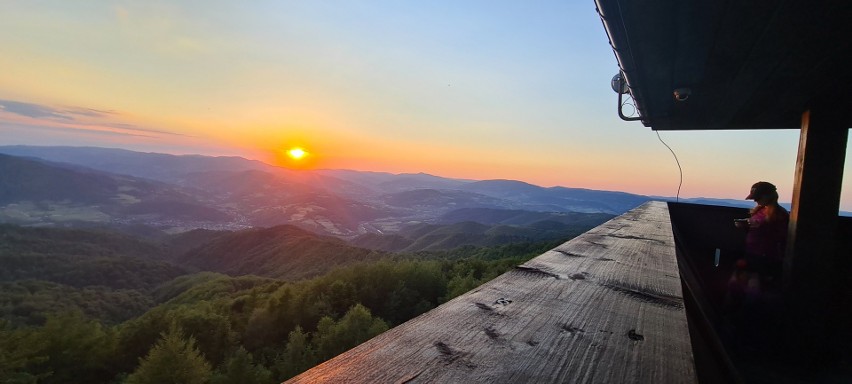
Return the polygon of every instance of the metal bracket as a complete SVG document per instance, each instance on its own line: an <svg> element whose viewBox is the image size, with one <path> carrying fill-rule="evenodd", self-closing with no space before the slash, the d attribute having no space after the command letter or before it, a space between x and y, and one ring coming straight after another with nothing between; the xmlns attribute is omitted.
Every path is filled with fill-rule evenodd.
<svg viewBox="0 0 852 384"><path fill-rule="evenodd" d="M635 121L643 119L641 116L638 116L638 109L635 104L635 100L633 98L631 93L627 93L630 97L626 99L622 98L624 93L618 92L618 114L621 119L625 121ZM625 115L623 110L625 105L629 105L634 111L637 116L629 116ZM623 72L619 79L619 84L618 89L624 89L624 77Z"/></svg>

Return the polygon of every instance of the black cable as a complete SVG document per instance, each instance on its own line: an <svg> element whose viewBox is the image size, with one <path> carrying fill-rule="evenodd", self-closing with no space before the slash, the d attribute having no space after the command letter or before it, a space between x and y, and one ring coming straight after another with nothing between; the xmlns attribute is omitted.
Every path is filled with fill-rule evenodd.
<svg viewBox="0 0 852 384"><path fill-rule="evenodd" d="M681 189L683 178L683 174L682 169L677 156L670 146L664 142L659 133L656 129L655 132L660 142L669 149L673 156L677 164L679 171L680 179L677 192L676 198L676 202L679 202L679 194Z"/></svg>

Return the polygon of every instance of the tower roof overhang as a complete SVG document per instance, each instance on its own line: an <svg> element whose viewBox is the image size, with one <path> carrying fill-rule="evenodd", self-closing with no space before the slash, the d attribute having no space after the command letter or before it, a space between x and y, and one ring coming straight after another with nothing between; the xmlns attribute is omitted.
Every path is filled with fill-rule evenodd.
<svg viewBox="0 0 852 384"><path fill-rule="evenodd" d="M852 55L852 3L845 1L690 1L656 0L650 1L596 0L598 10L643 125L656 130L785 129L800 129L803 114L817 103L852 110L852 72L849 68ZM689 94L686 100L678 101L673 95L677 88ZM851 115L846 126L852 126Z"/></svg>

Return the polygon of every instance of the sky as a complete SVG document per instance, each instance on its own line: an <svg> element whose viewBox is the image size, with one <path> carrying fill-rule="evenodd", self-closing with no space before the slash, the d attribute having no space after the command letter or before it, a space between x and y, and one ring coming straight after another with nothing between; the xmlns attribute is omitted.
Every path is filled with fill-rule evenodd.
<svg viewBox="0 0 852 384"><path fill-rule="evenodd" d="M799 130L753 131L660 131L660 136L678 156L683 180L674 157L650 128L617 118L617 97L608 84L618 68L593 1L254 1L30 1L0 2L0 145L63 145L111 147L161 153L241 156L296 169L348 169L402 173L423 172L445 177L472 179L515 179L538 185L611 190L657 196L745 198L752 183L762 179L777 184L782 202L791 201ZM852 211L852 192L846 182L840 208ZM303 148L308 155L297 161L285 155L293 147ZM852 166L847 157L844 177L848 181Z"/></svg>

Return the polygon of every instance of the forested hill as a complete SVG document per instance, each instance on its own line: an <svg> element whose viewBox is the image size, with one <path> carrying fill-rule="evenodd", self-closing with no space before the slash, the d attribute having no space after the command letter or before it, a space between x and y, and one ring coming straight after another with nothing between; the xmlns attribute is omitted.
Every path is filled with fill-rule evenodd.
<svg viewBox="0 0 852 384"><path fill-rule="evenodd" d="M57 253L73 255L84 255L88 257L101 256L128 256L149 259L167 259L166 249L158 242L119 232L94 229L61 228L41 227L26 227L8 224L0 224L0 251L11 252Z"/></svg>
<svg viewBox="0 0 852 384"><path fill-rule="evenodd" d="M101 286L117 289L150 289L177 276L187 273L186 269L165 261L167 250L158 244L123 234L72 229L46 228L29 228L10 225L0 225L0 282L33 279L44 280L76 287Z"/></svg>
<svg viewBox="0 0 852 384"><path fill-rule="evenodd" d="M465 248L446 253L423 254L375 260L385 254L351 247L339 239L321 236L288 226L236 232L197 231L155 241L116 233L54 228L28 228L0 225L0 382L59 383L114 383L159 382L151 377L164 377L218 383L273 383L282 381L481 284L556 244L517 244L495 248ZM292 282L255 276L231 276L210 272L192 273L163 259L232 271L247 270L285 275L299 268L299 274L322 274L311 279ZM176 250L195 247L183 257L174 257Z"/></svg>
<svg viewBox="0 0 852 384"><path fill-rule="evenodd" d="M179 264L205 270L214 271L236 276L250 274L292 281L320 275L337 267L358 262L377 260L388 255L384 253L354 247L337 238L318 235L293 226L283 225L270 228L252 229L221 234L210 241L179 256L174 260Z"/></svg>
<svg viewBox="0 0 852 384"><path fill-rule="evenodd" d="M404 226L399 231L389 234L365 234L354 239L350 242L358 247L396 252L442 251L467 246L491 247L516 243L551 241L570 238L610 219L614 216L606 213L553 212L539 212L482 208L462 208L438 217L437 224L420 223Z"/></svg>
<svg viewBox="0 0 852 384"><path fill-rule="evenodd" d="M52 228L29 228L0 224L0 323L5 320L15 324L37 324L44 321L49 314L70 311L80 311L85 315L108 324L118 323L140 315L152 307L154 303L148 294L153 289L179 276L187 274L188 270L164 260L168 252L161 245L127 235L110 232Z"/></svg>
<svg viewBox="0 0 852 384"><path fill-rule="evenodd" d="M153 240L110 231L56 228L33 228L0 224L0 298L0 320L5 319L17 325L43 321L49 313L76 310L109 324L121 322L142 314L169 295L161 292L173 290L162 285L193 271L217 271L233 276L252 275L273 277L286 281L295 281L324 274L340 266L377 259L387 254L353 247L336 238L318 235L290 226L232 232L198 230Z"/></svg>

